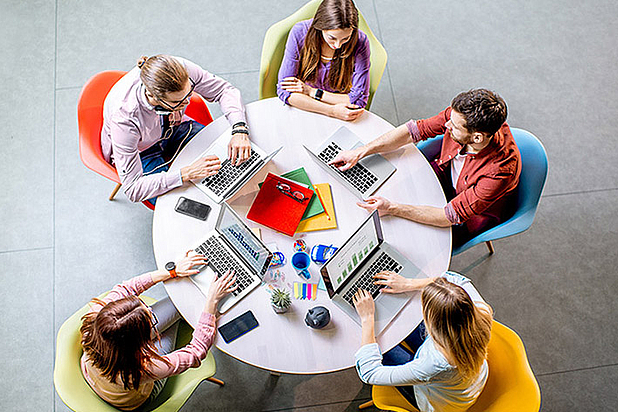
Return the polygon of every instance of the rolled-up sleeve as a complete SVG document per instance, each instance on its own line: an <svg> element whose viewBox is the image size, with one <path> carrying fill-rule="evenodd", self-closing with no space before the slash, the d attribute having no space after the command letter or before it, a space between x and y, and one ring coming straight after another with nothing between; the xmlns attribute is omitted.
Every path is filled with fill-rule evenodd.
<svg viewBox="0 0 618 412"><path fill-rule="evenodd" d="M132 202L140 202L162 194L182 185L182 180L180 171L158 173L146 176L144 175L141 161L137 145L140 138L140 134L136 125L132 123L129 119L118 116L118 118L111 122L110 128L112 139L112 150L114 158L114 163L116 168L125 193Z"/></svg>
<svg viewBox="0 0 618 412"><path fill-rule="evenodd" d="M450 120L451 110L450 106L436 115L426 119L416 120L415 125L418 131L419 140L425 140L445 133L446 129L447 130L445 125L448 120Z"/></svg>
<svg viewBox="0 0 618 412"><path fill-rule="evenodd" d="M506 193L511 187L511 182L515 177L511 175L500 173L479 178L478 182L455 196L446 206L445 211L448 219L449 213L449 210L457 216L451 216L454 220L449 219L457 224L463 223L475 215L479 215L492 205L492 204Z"/></svg>
<svg viewBox="0 0 618 412"><path fill-rule="evenodd" d="M369 41L365 33L359 32L359 37L357 45L357 49L355 55L354 69L352 77L352 86L348 95L351 103L361 107L365 107L368 101L370 85L370 48Z"/></svg>
<svg viewBox="0 0 618 412"><path fill-rule="evenodd" d="M278 73L277 94L280 99L287 104L291 93L285 90L281 86L281 81L287 77L297 77L298 73L300 58L300 51L304 42L305 32L303 24L305 22L299 22L292 27L288 36L286 44L284 56Z"/></svg>
<svg viewBox="0 0 618 412"><path fill-rule="evenodd" d="M222 111L230 124L241 122L246 122L245 110L240 91L227 81L205 70L196 64L182 58L182 61L187 69L191 78L195 83L195 91L210 102L216 102L220 104Z"/></svg>

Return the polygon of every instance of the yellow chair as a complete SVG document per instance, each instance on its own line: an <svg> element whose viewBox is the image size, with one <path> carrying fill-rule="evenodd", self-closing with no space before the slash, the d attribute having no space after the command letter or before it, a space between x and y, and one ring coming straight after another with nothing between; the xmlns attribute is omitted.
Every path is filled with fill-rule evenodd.
<svg viewBox="0 0 618 412"><path fill-rule="evenodd" d="M284 55L287 38L292 26L300 21L312 18L322 0L312 0L290 16L270 26L265 35L261 58L259 81L259 99L263 99L277 96L276 91L279 70ZM371 54L370 59L371 63L370 72L370 90L366 108L369 109L374 95L380 83L387 61L387 55L386 51L376 38L359 10L359 29L368 36Z"/></svg>
<svg viewBox="0 0 618 412"><path fill-rule="evenodd" d="M488 351L489 376L485 386L478 399L467 412L539 412L541 404L540 389L528 362L523 343L517 333L506 326L494 321ZM359 406L359 410L374 405L381 409L399 412L417 411L394 387L378 386L372 386L372 400Z"/></svg>
<svg viewBox="0 0 618 412"><path fill-rule="evenodd" d="M90 412L95 411L108 412L119 411L104 401L92 390L83 377L80 365L80 359L82 355L81 340L79 329L81 325L81 318L89 309L89 305L86 305L66 320L58 332L54 372L54 383L57 393L65 404L75 412ZM200 382L205 379L223 387L223 382L213 377L216 367L213 355L209 352L198 368L190 369L181 374L168 378L163 390L147 410L159 412L175 412L179 410L193 392ZM177 340L178 344L186 344L191 340L192 329L182 321ZM141 296L145 303L149 305L153 304L155 300L145 296ZM106 293L99 297L105 297Z"/></svg>

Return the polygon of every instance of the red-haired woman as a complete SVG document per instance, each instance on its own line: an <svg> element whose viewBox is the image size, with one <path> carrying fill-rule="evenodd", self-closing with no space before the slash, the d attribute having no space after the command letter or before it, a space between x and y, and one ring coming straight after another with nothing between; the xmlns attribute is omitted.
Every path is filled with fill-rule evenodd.
<svg viewBox="0 0 618 412"><path fill-rule="evenodd" d="M103 400L122 410L133 410L153 399L160 393L167 377L179 374L191 367L198 367L206 356L214 338L217 305L221 298L235 289L235 275L229 272L213 282L206 299L206 304L190 343L184 347L174 351L175 340L180 316L168 297L148 307L138 296L155 284L176 276L183 277L199 273L194 267L207 263L204 256L188 252L186 257L178 262L174 271L159 270L138 276L115 286L104 299L92 299L90 311L84 316L81 329L83 353L81 360L82 373L90 386Z"/></svg>
<svg viewBox="0 0 618 412"><path fill-rule="evenodd" d="M313 19L302 21L294 25L289 34L284 56L278 77L277 93L280 99L286 103L304 110L315 112L348 121L354 120L361 115L368 99L370 80L370 49L367 35L358 29L358 12L352 0L324 0L319 6Z"/></svg>

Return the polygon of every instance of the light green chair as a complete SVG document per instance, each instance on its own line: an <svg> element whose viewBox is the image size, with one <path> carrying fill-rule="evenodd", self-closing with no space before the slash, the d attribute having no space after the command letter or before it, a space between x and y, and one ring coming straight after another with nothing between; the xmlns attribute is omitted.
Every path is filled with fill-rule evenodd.
<svg viewBox="0 0 618 412"><path fill-rule="evenodd" d="M80 366L80 359L82 355L81 340L79 329L81 325L81 318L89 309L88 303L65 321L58 332L54 372L54 385L59 396L68 407L77 412L114 411L119 410L105 402L92 390L83 377ZM213 355L210 351L199 367L190 369L179 375L168 378L163 390L153 404L149 405L148 411L165 412L175 412L179 410L193 392L200 382L205 379L223 387L224 382L212 377L215 373L216 367ZM185 322L181 322L176 343L183 346L191 340L192 330ZM149 305L153 304L155 300L145 296L141 296L145 303ZM105 297L106 293L99 297Z"/></svg>
<svg viewBox="0 0 618 412"><path fill-rule="evenodd" d="M294 24L300 21L312 18L322 0L312 0L290 16L270 26L266 33L262 50L259 79L259 99L263 99L277 96L276 91L279 69L284 55L287 38L290 31ZM369 109L374 95L380 83L387 61L387 54L385 49L379 42L367 24L359 10L359 29L368 36L371 54L370 81L370 88L368 102L366 108Z"/></svg>

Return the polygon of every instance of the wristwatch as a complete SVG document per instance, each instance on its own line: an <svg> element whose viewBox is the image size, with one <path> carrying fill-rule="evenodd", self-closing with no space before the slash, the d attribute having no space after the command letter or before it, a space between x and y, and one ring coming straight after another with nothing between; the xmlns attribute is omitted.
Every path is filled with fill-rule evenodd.
<svg viewBox="0 0 618 412"><path fill-rule="evenodd" d="M314 97L315 100L321 101L322 98L324 93L324 90L317 88L319 89L316 89Z"/></svg>
<svg viewBox="0 0 618 412"><path fill-rule="evenodd" d="M171 277L171 278L175 278L178 276L176 272L176 266L174 262L173 261L169 261L171 262L166 263L165 268L169 273Z"/></svg>

